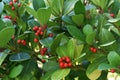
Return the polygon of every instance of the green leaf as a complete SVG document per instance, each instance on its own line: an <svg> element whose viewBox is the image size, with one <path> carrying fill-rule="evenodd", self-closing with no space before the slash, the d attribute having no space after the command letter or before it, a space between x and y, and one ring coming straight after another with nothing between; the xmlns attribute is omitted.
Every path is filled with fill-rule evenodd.
<svg viewBox="0 0 120 80"><path fill-rule="evenodd" d="M117 67L120 65L119 60L120 62L120 56L118 55L119 54L114 51L111 51L108 55L107 57L110 64L111 65Z"/></svg>
<svg viewBox="0 0 120 80"><path fill-rule="evenodd" d="M53 41L52 45L51 46L51 51L54 52L55 52L56 49L60 44L62 37L63 39L64 33L60 33L62 34L58 34Z"/></svg>
<svg viewBox="0 0 120 80"><path fill-rule="evenodd" d="M120 18L115 18L117 19L109 19L108 21L116 25L116 26L120 26Z"/></svg>
<svg viewBox="0 0 120 80"><path fill-rule="evenodd" d="M104 1L106 0L91 0L94 4L102 8L103 9L105 9L108 3L108 0Z"/></svg>
<svg viewBox="0 0 120 80"><path fill-rule="evenodd" d="M52 8L52 12L54 16L61 16L63 11L64 1L65 0L49 0L48 3L51 8Z"/></svg>
<svg viewBox="0 0 120 80"><path fill-rule="evenodd" d="M13 36L15 32L14 28L8 27L6 28L5 28L1 31L0 32L0 46L1 48L6 46L6 45L10 40L12 36L12 34ZM3 35L4 33L4 37ZM7 37L6 38L6 36L7 36Z"/></svg>
<svg viewBox="0 0 120 80"><path fill-rule="evenodd" d="M37 12L33 9L29 7L26 7L27 12L29 13L37 19L38 19L37 14ZM34 1L35 0L33 0L33 1Z"/></svg>
<svg viewBox="0 0 120 80"><path fill-rule="evenodd" d="M67 46L67 56L69 56L72 60L74 58L74 54L75 46L75 40L73 38L69 40Z"/></svg>
<svg viewBox="0 0 120 80"><path fill-rule="evenodd" d="M91 80L97 80L100 76L102 71L95 69L97 70L94 70L91 74L87 74L88 78Z"/></svg>
<svg viewBox="0 0 120 80"><path fill-rule="evenodd" d="M99 57L99 58L94 60L88 67L86 73L87 75L91 75L92 73L98 69L99 64L100 64L106 61L106 58L104 57Z"/></svg>
<svg viewBox="0 0 120 80"><path fill-rule="evenodd" d="M12 78L14 78L18 76L22 71L23 70L23 66L21 65L19 65L15 67L10 71L9 77Z"/></svg>
<svg viewBox="0 0 120 80"><path fill-rule="evenodd" d="M74 56L75 58L79 58L83 49L84 45L82 44L77 44L75 47L75 52Z"/></svg>
<svg viewBox="0 0 120 80"><path fill-rule="evenodd" d="M2 2L0 2L0 8L1 6L0 11L0 15L3 11L4 7L4 3Z"/></svg>
<svg viewBox="0 0 120 80"><path fill-rule="evenodd" d="M87 35L86 40L86 42L90 45L92 45L95 39L96 33L97 32L92 32L92 33Z"/></svg>
<svg viewBox="0 0 120 80"><path fill-rule="evenodd" d="M4 52L0 52L0 67L1 65L7 56L7 55L9 55Z"/></svg>
<svg viewBox="0 0 120 80"><path fill-rule="evenodd" d="M84 15L82 14L77 14L79 15L74 15L72 16L72 20L79 26L83 23L84 19Z"/></svg>
<svg viewBox="0 0 120 80"><path fill-rule="evenodd" d="M46 62L43 66L43 70L47 71L59 69L59 66L57 62L53 61L48 61L50 62ZM48 66L49 66L49 67L48 68Z"/></svg>
<svg viewBox="0 0 120 80"><path fill-rule="evenodd" d="M69 74L70 70L71 69L61 69L56 71L52 74L51 79L54 80L60 80L67 76Z"/></svg>
<svg viewBox="0 0 120 80"><path fill-rule="evenodd" d="M91 25L88 24L83 27L83 31L86 36L89 34L93 33L93 29Z"/></svg>
<svg viewBox="0 0 120 80"><path fill-rule="evenodd" d="M37 71L41 72L38 70L38 69L36 61L33 59L29 59L31 60L24 61L21 63L24 67L21 74L18 76L19 80L29 80L33 77L35 76L35 71L37 73ZM41 76L41 73L39 73L38 72L39 76Z"/></svg>
<svg viewBox="0 0 120 80"><path fill-rule="evenodd" d="M66 15L70 13L74 8L75 3L79 0L66 0L64 4L64 7L63 10L64 8L63 15Z"/></svg>
<svg viewBox="0 0 120 80"><path fill-rule="evenodd" d="M68 25L67 28L68 31L73 37L82 41L84 41L84 36L82 32L75 26L71 25Z"/></svg>
<svg viewBox="0 0 120 80"><path fill-rule="evenodd" d="M76 24L72 21L72 17L70 16L62 16L62 20L66 23L71 25L75 24L74 25Z"/></svg>
<svg viewBox="0 0 120 80"><path fill-rule="evenodd" d="M5 23L5 27L6 26L12 27L13 25L12 21L9 19L3 19L3 22Z"/></svg>
<svg viewBox="0 0 120 80"><path fill-rule="evenodd" d="M29 54L24 52L22 52L15 54L11 55L9 59L11 60L9 61L24 61L30 59L30 55Z"/></svg>
<svg viewBox="0 0 120 80"><path fill-rule="evenodd" d="M99 70L106 70L114 68L114 67L109 64L105 63L101 63L98 67Z"/></svg>
<svg viewBox="0 0 120 80"><path fill-rule="evenodd" d="M45 7L45 5L44 0L32 0L34 9L37 11L39 8Z"/></svg>
<svg viewBox="0 0 120 80"><path fill-rule="evenodd" d="M103 44L111 42L115 40L115 39L111 32L110 32L106 29L103 28L100 33L99 36L101 45L102 44Z"/></svg>
<svg viewBox="0 0 120 80"><path fill-rule="evenodd" d="M4 28L5 28L5 26L4 22L0 19L0 28L1 26L0 31Z"/></svg>
<svg viewBox="0 0 120 80"><path fill-rule="evenodd" d="M81 0L77 1L74 7L74 10L75 14L85 14L85 7L81 1L79 1Z"/></svg>
<svg viewBox="0 0 120 80"><path fill-rule="evenodd" d="M68 56L67 50L67 46L66 45L62 45L62 46L57 47L56 51L57 55L61 57L64 56Z"/></svg>
<svg viewBox="0 0 120 80"><path fill-rule="evenodd" d="M103 28L100 33L99 36L100 43L101 45L109 43L113 41L115 41L115 39L112 33L106 29ZM116 43L115 43L113 44L112 44L106 47L105 48L109 50L115 50L117 46L116 47Z"/></svg>
<svg viewBox="0 0 120 80"><path fill-rule="evenodd" d="M47 8L41 8L37 10L38 21L39 21L41 25L43 25L47 23L48 22L51 15L51 8L49 7Z"/></svg>
<svg viewBox="0 0 120 80"><path fill-rule="evenodd" d="M50 37L43 39L40 40L40 43L46 47L50 48L53 42L53 38L48 38Z"/></svg>

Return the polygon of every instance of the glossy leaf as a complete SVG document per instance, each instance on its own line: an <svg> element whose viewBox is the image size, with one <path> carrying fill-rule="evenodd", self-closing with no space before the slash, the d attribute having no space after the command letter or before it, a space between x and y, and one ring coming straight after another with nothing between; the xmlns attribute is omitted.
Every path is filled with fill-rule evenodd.
<svg viewBox="0 0 120 80"><path fill-rule="evenodd" d="M90 74L91 76L93 72L94 74L94 70L96 73L96 70L99 71L97 70L99 65L100 64L106 61L106 58L105 57L101 57L99 58L94 60L88 67L86 73L89 77ZM98 77L97 76L97 78L98 78Z"/></svg>
<svg viewBox="0 0 120 80"><path fill-rule="evenodd" d="M53 41L52 45L51 43L51 48L52 52L55 52L56 49L60 44L62 37L63 39L64 33L60 33L62 34L58 34Z"/></svg>
<svg viewBox="0 0 120 80"><path fill-rule="evenodd" d="M33 9L29 7L26 7L27 12L29 13L36 18L39 18L37 16L37 12Z"/></svg>
<svg viewBox="0 0 120 80"><path fill-rule="evenodd" d="M68 42L67 47L67 56L69 56L72 60L74 58L74 54L75 46L75 40L74 39L70 39Z"/></svg>
<svg viewBox="0 0 120 80"><path fill-rule="evenodd" d="M78 44L80 45L76 45L75 48L75 52L74 56L75 58L79 58L83 49L84 45L82 44Z"/></svg>
<svg viewBox="0 0 120 80"><path fill-rule="evenodd" d="M54 80L60 80L67 76L69 74L70 70L71 69L61 69L56 71L52 74L51 79ZM58 75L59 75L59 76L58 77Z"/></svg>
<svg viewBox="0 0 120 80"><path fill-rule="evenodd" d="M83 14L80 14L72 16L72 18L73 22L74 22L79 26L83 23L84 19L84 15Z"/></svg>
<svg viewBox="0 0 120 80"><path fill-rule="evenodd" d="M70 16L62 16L62 20L66 23L71 25L75 24L76 25L72 20L72 17Z"/></svg>
<svg viewBox="0 0 120 80"><path fill-rule="evenodd" d="M46 39L42 39L41 38L40 43L46 47L50 48L53 42L53 38L44 38Z"/></svg>
<svg viewBox="0 0 120 80"><path fill-rule="evenodd" d="M39 8L45 7L45 5L44 0L32 0L34 9L37 11Z"/></svg>
<svg viewBox="0 0 120 80"><path fill-rule="evenodd" d="M6 58L8 54L7 54L4 52L0 52L0 67L1 65Z"/></svg>
<svg viewBox="0 0 120 80"><path fill-rule="evenodd" d="M106 0L91 0L94 4L102 8L103 9L105 9L108 3L108 0L104 1Z"/></svg>
<svg viewBox="0 0 120 80"><path fill-rule="evenodd" d="M62 45L62 46L57 47L56 51L57 55L61 57L64 56L68 56L67 53L68 55L67 50L67 46L66 45Z"/></svg>
<svg viewBox="0 0 120 80"><path fill-rule="evenodd" d="M0 8L1 6L0 13L0 15L3 11L4 7L4 3L2 2L0 2Z"/></svg>
<svg viewBox="0 0 120 80"><path fill-rule="evenodd" d="M92 32L92 33L87 35L86 40L86 42L90 45L92 45L95 39L96 33L97 32Z"/></svg>
<svg viewBox="0 0 120 80"><path fill-rule="evenodd" d="M91 80L96 80L100 77L101 73L101 71L99 70L94 70L91 74L87 74L88 78Z"/></svg>
<svg viewBox="0 0 120 80"><path fill-rule="evenodd" d="M5 25L4 22L0 19L0 25L1 23L0 27L1 25L0 32L4 27L5 29Z"/></svg>
<svg viewBox="0 0 120 80"><path fill-rule="evenodd" d="M73 37L82 41L84 40L84 36L82 32L75 26L71 25L68 25L67 27L68 31Z"/></svg>
<svg viewBox="0 0 120 80"><path fill-rule="evenodd" d="M12 34L13 36L15 32L14 28L8 27L6 28L5 28L1 31L0 32L0 47L5 47L6 45L10 40L12 36ZM4 37L3 35L4 33ZM6 36L7 36L7 37L6 38Z"/></svg>
<svg viewBox="0 0 120 80"><path fill-rule="evenodd" d="M24 52L22 52L15 54L11 55L9 59L11 60L9 61L24 61L30 59L30 55L29 54Z"/></svg>
<svg viewBox="0 0 120 80"><path fill-rule="evenodd" d="M83 31L86 36L92 33L93 33L93 29L91 25L88 24L83 27Z"/></svg>
<svg viewBox="0 0 120 80"><path fill-rule="evenodd" d="M64 9L63 7L64 11L63 14L66 15L70 13L73 9L75 4L78 0L66 0L64 3Z"/></svg>
<svg viewBox="0 0 120 80"><path fill-rule="evenodd" d="M23 68L23 66L21 65L17 65L19 66L15 66L10 72L9 77L11 78L15 78L22 72Z"/></svg>
<svg viewBox="0 0 120 80"><path fill-rule="evenodd" d="M43 66L43 69L46 71L54 70L59 69L59 67L58 63L57 63L54 61L48 61L50 62L46 62ZM49 67L48 68L48 66L49 66Z"/></svg>
<svg viewBox="0 0 120 80"><path fill-rule="evenodd" d="M106 70L114 68L114 67L109 64L105 63L101 63L98 67L99 70Z"/></svg>
<svg viewBox="0 0 120 80"><path fill-rule="evenodd" d="M41 8L37 10L38 21L39 21L41 25L43 25L47 23L51 15L51 8L47 7L49 8Z"/></svg>
<svg viewBox="0 0 120 80"><path fill-rule="evenodd" d="M120 60L120 56L118 55L119 54L114 51L111 51L108 55L107 57L109 62L112 66L118 67L120 64L120 63L118 63Z"/></svg>
<svg viewBox="0 0 120 80"><path fill-rule="evenodd" d="M75 14L85 14L85 7L83 3L79 0L80 1L77 1L74 7L74 10Z"/></svg>

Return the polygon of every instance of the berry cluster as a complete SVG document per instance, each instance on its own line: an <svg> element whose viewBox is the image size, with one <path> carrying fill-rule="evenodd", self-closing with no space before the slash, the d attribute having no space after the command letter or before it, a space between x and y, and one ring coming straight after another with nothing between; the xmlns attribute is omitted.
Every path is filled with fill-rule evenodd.
<svg viewBox="0 0 120 80"><path fill-rule="evenodd" d="M41 48L40 50L40 54L43 55L45 55L46 51L47 53L47 48Z"/></svg>
<svg viewBox="0 0 120 80"><path fill-rule="evenodd" d="M17 42L18 44L22 44L24 46L28 43L24 40L22 40L18 39Z"/></svg>
<svg viewBox="0 0 120 80"><path fill-rule="evenodd" d="M98 52L97 51L97 48L93 47L90 47L90 51L94 53Z"/></svg>
<svg viewBox="0 0 120 80"><path fill-rule="evenodd" d="M68 56L64 56L64 57L59 58L58 63L59 61L59 65L61 69L65 68L72 67L72 63L70 58Z"/></svg>
<svg viewBox="0 0 120 80"><path fill-rule="evenodd" d="M10 1L9 4L10 5L12 10L15 10L14 2L15 3L19 2L16 0L12 0L14 1ZM20 3L16 4L19 6L17 7L21 7L21 4Z"/></svg>
<svg viewBox="0 0 120 80"><path fill-rule="evenodd" d="M33 31L35 31L35 36L43 35L44 33L45 27L41 27L35 26L33 27Z"/></svg>

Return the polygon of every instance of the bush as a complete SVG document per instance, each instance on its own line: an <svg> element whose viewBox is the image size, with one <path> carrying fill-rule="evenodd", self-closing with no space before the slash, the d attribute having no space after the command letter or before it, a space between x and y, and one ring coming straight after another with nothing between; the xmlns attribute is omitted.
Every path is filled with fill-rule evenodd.
<svg viewBox="0 0 120 80"><path fill-rule="evenodd" d="M0 19L0 76L2 80L75 80L103 80L107 80L107 73L115 73L120 74L120 54L119 56L120 50L120 10L119 12L120 6L120 0L18 0L2 0L0 3L0 14L1 18Z"/></svg>

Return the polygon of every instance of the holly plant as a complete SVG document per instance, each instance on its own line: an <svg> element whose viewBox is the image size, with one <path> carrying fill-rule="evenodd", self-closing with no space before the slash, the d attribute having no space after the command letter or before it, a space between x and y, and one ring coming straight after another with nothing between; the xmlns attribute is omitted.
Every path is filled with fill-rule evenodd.
<svg viewBox="0 0 120 80"><path fill-rule="evenodd" d="M115 73L119 76L120 70L120 13L120 0L0 0L0 80L107 80L108 73Z"/></svg>

